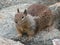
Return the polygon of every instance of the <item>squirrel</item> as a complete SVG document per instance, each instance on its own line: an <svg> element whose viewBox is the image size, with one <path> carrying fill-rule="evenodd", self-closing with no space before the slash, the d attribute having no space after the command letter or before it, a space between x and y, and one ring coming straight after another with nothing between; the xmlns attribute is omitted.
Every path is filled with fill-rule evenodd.
<svg viewBox="0 0 60 45"><path fill-rule="evenodd" d="M42 30L47 28L53 25L53 14L51 10L45 5L41 4L34 4L30 5L26 10L25 8L24 12L20 12L18 7L17 12L15 15L15 19L16 27L20 37L21 37L26 34L28 37L31 37L35 35L40 31L42 31Z"/></svg>

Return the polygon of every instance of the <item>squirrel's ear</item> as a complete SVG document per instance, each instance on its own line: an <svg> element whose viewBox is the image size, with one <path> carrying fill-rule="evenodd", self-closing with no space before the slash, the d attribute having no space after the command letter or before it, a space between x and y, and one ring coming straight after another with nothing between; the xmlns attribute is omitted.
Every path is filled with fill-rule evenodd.
<svg viewBox="0 0 60 45"><path fill-rule="evenodd" d="M20 12L18 7L17 10L18 14Z"/></svg>
<svg viewBox="0 0 60 45"><path fill-rule="evenodd" d="M27 14L27 10L25 8L24 13L26 16Z"/></svg>

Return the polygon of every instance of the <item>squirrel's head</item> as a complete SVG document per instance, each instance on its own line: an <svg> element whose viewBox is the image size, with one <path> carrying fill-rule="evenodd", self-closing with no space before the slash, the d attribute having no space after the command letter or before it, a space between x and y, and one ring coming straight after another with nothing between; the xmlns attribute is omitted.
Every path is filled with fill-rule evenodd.
<svg viewBox="0 0 60 45"><path fill-rule="evenodd" d="M18 24L16 25L20 27L20 26L25 28L28 27L32 26L33 28L35 26L35 22L34 18L36 17L31 16L33 15L28 14L26 9L25 8L24 12L20 12L18 8L17 10L17 14L15 16L15 23Z"/></svg>
<svg viewBox="0 0 60 45"><path fill-rule="evenodd" d="M18 24L23 23L26 19L27 14L27 10L25 8L24 12L20 12L19 9L18 7L17 12L15 16L15 23Z"/></svg>

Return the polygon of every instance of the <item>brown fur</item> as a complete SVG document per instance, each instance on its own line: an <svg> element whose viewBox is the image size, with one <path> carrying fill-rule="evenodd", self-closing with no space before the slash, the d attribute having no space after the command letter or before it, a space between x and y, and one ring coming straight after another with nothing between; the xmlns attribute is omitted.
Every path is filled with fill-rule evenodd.
<svg viewBox="0 0 60 45"><path fill-rule="evenodd" d="M17 10L18 12L15 16L15 20L17 31L18 31L20 35L18 36L23 36L23 33L27 33L27 34L29 37L35 35L33 34L37 34L35 33L44 29L47 28L53 24L53 14L51 10L50 9L49 10L47 6L40 4L42 5L38 4L32 4L32 5L28 7L28 8L26 13L26 9L23 14L23 12L19 12L19 10ZM22 18L26 16L27 14L31 14L33 16L39 16L40 18L35 19L36 25L36 29L32 31L31 30L29 26L30 26L30 24L27 20L26 17L23 21ZM22 22L23 22L23 23L22 24Z"/></svg>
<svg viewBox="0 0 60 45"><path fill-rule="evenodd" d="M28 13L34 16L39 16L40 18L41 19L36 19L37 27L40 27L39 30L41 29L41 30L53 24L53 17L54 19L52 11L50 9L49 10L47 6L40 4L42 5L38 4L34 4L30 6L27 11Z"/></svg>

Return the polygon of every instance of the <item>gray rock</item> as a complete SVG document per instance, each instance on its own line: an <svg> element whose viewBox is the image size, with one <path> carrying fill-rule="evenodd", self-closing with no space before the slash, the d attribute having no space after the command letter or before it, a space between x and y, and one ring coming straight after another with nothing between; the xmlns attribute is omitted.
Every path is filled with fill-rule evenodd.
<svg viewBox="0 0 60 45"><path fill-rule="evenodd" d="M22 41L23 39L20 41L22 42L26 45L53 45L52 40L58 38L60 39L60 35L59 37L60 33L60 31L56 30L58 29L53 29L53 30L49 32L43 31L38 34L30 39L29 41L24 40L24 42Z"/></svg>
<svg viewBox="0 0 60 45"><path fill-rule="evenodd" d="M49 6L50 9L52 10L55 15L54 14L55 18L56 28L58 28L60 31L60 2Z"/></svg>
<svg viewBox="0 0 60 45"><path fill-rule="evenodd" d="M30 3L30 4L33 3L39 3L47 5L50 5L60 1L60 0L0 0L0 9L11 6L19 4Z"/></svg>
<svg viewBox="0 0 60 45"><path fill-rule="evenodd" d="M47 6L54 4L58 2L60 2L59 0L38 0L37 2L40 4L49 5Z"/></svg>
<svg viewBox="0 0 60 45"><path fill-rule="evenodd" d="M19 42L14 41L6 38L0 37L0 45L25 45Z"/></svg>
<svg viewBox="0 0 60 45"><path fill-rule="evenodd" d="M37 1L31 0L0 0L0 9L11 6L19 4L30 3L30 4L35 2Z"/></svg>

